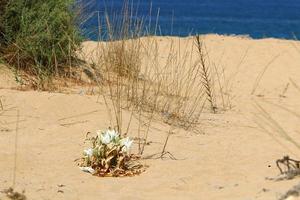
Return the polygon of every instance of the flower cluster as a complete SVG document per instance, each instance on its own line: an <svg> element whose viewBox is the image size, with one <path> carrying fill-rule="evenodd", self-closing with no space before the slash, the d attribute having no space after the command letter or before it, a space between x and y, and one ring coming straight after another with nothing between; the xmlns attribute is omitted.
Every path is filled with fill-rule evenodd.
<svg viewBox="0 0 300 200"><path fill-rule="evenodd" d="M97 136L90 139L92 143L92 147L84 150L83 154L84 154L80 168L82 171L91 173L92 174L100 176L121 176L132 175L141 173L135 169L139 169L142 165L132 165L133 158L137 158L129 154L130 148L134 142L127 137L125 138L121 137L119 133L113 129L109 128L108 130L104 131L97 131Z"/></svg>
<svg viewBox="0 0 300 200"><path fill-rule="evenodd" d="M117 131L116 131L112 129L109 129L104 132L100 131L97 131L97 135L101 143L105 145L118 145L122 146L122 151L127 152L130 148L133 142L133 141L128 138L130 137L128 137L121 139L121 138Z"/></svg>

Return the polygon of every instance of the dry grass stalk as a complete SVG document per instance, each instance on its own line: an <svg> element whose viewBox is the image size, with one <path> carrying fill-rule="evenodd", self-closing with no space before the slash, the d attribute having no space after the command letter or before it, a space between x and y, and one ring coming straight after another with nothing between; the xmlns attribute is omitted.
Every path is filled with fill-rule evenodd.
<svg viewBox="0 0 300 200"><path fill-rule="evenodd" d="M254 83L253 88L251 92L252 96L254 94L258 87L260 83L260 82L268 68L270 67L272 63L276 61L279 56L280 58L280 54L278 54L278 55L272 58L272 59L263 69L258 75Z"/></svg>
<svg viewBox="0 0 300 200"><path fill-rule="evenodd" d="M173 156L173 154L168 151L166 151L167 145L169 141L170 136L173 134L174 134L170 129L167 135L166 140L165 140L163 148L159 158L163 159L165 155L169 155L170 158L174 160L178 160Z"/></svg>
<svg viewBox="0 0 300 200"><path fill-rule="evenodd" d="M294 140L274 118L268 113L266 109L262 107L259 103L255 102L255 105L257 109L260 113L262 117L268 126L276 132L282 137L291 143L296 147L300 149L300 144ZM272 134L271 132L271 136L274 138L275 138ZM265 129L262 125L261 127L262 127ZM277 139L276 141L278 141Z"/></svg>
<svg viewBox="0 0 300 200"><path fill-rule="evenodd" d="M0 106L2 112L4 109L3 104L1 98L0 101Z"/></svg>
<svg viewBox="0 0 300 200"><path fill-rule="evenodd" d="M300 86L296 84L296 82L292 79L291 78L289 79L292 84L298 91L299 93L300 91Z"/></svg>
<svg viewBox="0 0 300 200"><path fill-rule="evenodd" d="M204 52L205 48L203 42L198 34L195 38L196 43L199 57L200 63L202 70L201 77L202 75L202 83L205 89L206 95L207 95L207 99L209 102L211 106L211 109L213 113L216 113L217 109L217 107L215 101L215 96L213 92L213 82L211 76L211 72L209 66L210 65L207 65L206 57L207 57L206 53Z"/></svg>

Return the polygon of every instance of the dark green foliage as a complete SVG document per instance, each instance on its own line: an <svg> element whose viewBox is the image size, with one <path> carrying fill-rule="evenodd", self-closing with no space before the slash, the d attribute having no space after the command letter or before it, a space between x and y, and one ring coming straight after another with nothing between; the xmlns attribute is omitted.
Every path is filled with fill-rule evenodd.
<svg viewBox="0 0 300 200"><path fill-rule="evenodd" d="M4 42L4 37L3 32L4 34L4 21L3 21L4 19L3 18L6 6L8 4L8 0L0 0L0 49Z"/></svg>
<svg viewBox="0 0 300 200"><path fill-rule="evenodd" d="M3 29L5 42L4 41L5 49L1 51L4 52L7 62L12 65L38 76L39 78L44 77L49 77L62 71L62 70L66 65L70 66L75 56L75 52L79 47L81 40L78 29L75 25L75 12L72 8L74 2L71 0L14 0L10 0L1 15L2 29ZM0 0L0 4L5 3L5 0Z"/></svg>

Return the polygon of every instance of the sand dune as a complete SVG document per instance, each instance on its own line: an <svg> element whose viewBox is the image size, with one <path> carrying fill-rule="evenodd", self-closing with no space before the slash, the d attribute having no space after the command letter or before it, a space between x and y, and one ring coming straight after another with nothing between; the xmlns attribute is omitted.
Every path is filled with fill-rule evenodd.
<svg viewBox="0 0 300 200"><path fill-rule="evenodd" d="M294 185L299 183L300 178L275 182L264 178L277 176L279 172L274 161L287 154L296 159L300 159L300 150L292 143L286 140L280 129L263 116L259 105L280 125L293 140L300 143L300 90L296 87L300 85L300 42L286 40L270 39L254 40L246 38L214 35L207 35L204 40L211 60L219 67L223 67L227 78L230 79L228 86L231 97L232 109L218 114L202 113L200 126L201 134L179 130L171 137L167 149L179 160L143 160L149 167L144 174L130 178L100 178L81 172L73 161L81 156L85 134L89 131L104 129L109 125L104 101L96 95L86 95L81 92L84 88L73 88L69 94L31 91L24 92L10 88L15 87L12 76L0 74L0 97L5 110L0 116L0 189L8 188L12 183L14 156L15 129L18 109L20 114L18 137L16 187L20 191L25 189L28 199L38 200L45 199L131 199L216 199L245 200L259 199L263 200L276 199ZM155 120L150 130L149 140L153 142L146 149L145 154L150 155L161 151L169 126ZM163 63L168 51L168 45L173 41L183 51L193 43L193 38L157 37L160 55L159 62ZM85 42L83 49L87 60L95 59L97 42ZM137 126L131 129L131 137L136 137ZM125 118L129 117L129 113L125 113Z"/></svg>

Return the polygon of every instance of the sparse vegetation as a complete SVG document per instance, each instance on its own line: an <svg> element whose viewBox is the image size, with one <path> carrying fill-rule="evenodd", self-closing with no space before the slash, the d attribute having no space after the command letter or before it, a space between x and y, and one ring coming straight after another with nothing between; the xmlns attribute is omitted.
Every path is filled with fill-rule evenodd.
<svg viewBox="0 0 300 200"><path fill-rule="evenodd" d="M254 180L265 173L273 173L276 166L267 162L288 149L291 153L296 148L300 149L297 124L290 119L288 113L299 119L297 99L288 99L294 95L292 87L300 92L299 83L290 78L288 83L280 81L283 70L273 76L279 85L272 92L281 92L274 98L267 92L261 103L252 99L258 99L253 96L260 87L267 90L270 85L264 85L262 79L275 58L262 69L254 65L258 63L254 58L264 52L266 48L260 48L264 41L259 41L260 53L250 55L250 60L238 80L231 83L242 87L233 87L239 101L236 109L225 115L220 112L230 108L229 97L223 69L211 61L203 38L199 35L182 39L171 37L161 38L144 33L144 20L133 15L133 8L126 0L121 15L104 14L105 28L99 23L99 39L97 45L96 54L91 62L83 55L82 64L88 69L92 79L91 87L98 86L99 97L103 97L109 116L105 115L103 102L94 103L95 97L87 97L85 88L71 88L76 94L67 95L30 92L20 92L3 89L2 93L10 99L11 105L5 97L0 96L0 129L2 142L7 149L1 149L3 155L12 159L3 160L3 184L7 189L2 192L8 199L26 200L25 192L15 192L21 187L32 186L33 190L29 191L29 198L51 195L55 198L87 198L101 194L108 197L118 187L122 194L115 195L116 199L126 193L125 198L130 198L142 191L141 196L157 197L174 193L179 198L191 198L207 194L207 198L231 196L230 191L240 191L238 197L242 194L259 198L269 197L288 185L268 185L267 181L292 179L300 174L300 161L292 159L286 156L276 162L282 176L263 180L256 186ZM14 69L17 81L23 84L22 73L35 77L35 84L38 89L44 89L53 76L72 76L79 52L81 39L74 23L75 16L69 13L73 1L64 0L44 2L40 0L28 1L14 0L0 0L0 12L5 14L0 16L0 61L11 65ZM120 177L141 175L144 171L146 159L164 159L179 160L161 163L149 161L154 168L147 176L134 179L137 183L117 180L117 185L113 186L109 183L99 191L99 181L88 177L84 180L80 174L72 181L64 179L74 174L72 167L99 177ZM77 166L64 164L72 162L74 151L81 153L81 147L78 143L79 134L84 130L95 126L111 126L106 130L87 134L85 148ZM257 110L255 114L257 126L285 148L279 148L256 131L256 127L247 119L242 118L253 110L248 106L254 101ZM220 62L231 60L227 64L233 67L236 61L231 54L240 53L241 46L238 39L229 39L239 44L235 47L230 42L230 50ZM191 135L190 130L202 129L200 120L204 121L204 129L208 130L205 136ZM300 186L298 185L285 194L281 199L300 194ZM219 35L206 40L207 44L220 45ZM252 89L250 86L252 77L256 71L260 71ZM163 180L159 182L147 182L150 175ZM263 102L275 105L276 109L266 109ZM28 162L28 156L34 155L39 160L32 162ZM10 126L16 124L14 142ZM293 69L289 72L297 78L299 72ZM217 194L211 191L227 190L225 194ZM294 55L288 48L283 48L289 55ZM255 191L249 190L249 179ZM142 192L144 184L149 184L147 190ZM259 170L249 170L254 166L260 166ZM102 41L102 35L107 35L106 41ZM132 188L122 187L128 183ZM103 22L98 12L98 21ZM221 36L222 41L227 41L225 36ZM213 52L213 56L219 55L220 52ZM40 181L38 177L43 177L45 181ZM246 40L249 45L256 44ZM277 44L269 41L275 48ZM289 61L287 56L282 61ZM14 110L18 111L15 119ZM160 191L161 186L168 186ZM205 117L200 116L206 111ZM282 109L286 115L281 115ZM93 46L93 42L86 43ZM263 187L261 191L256 187Z"/></svg>
<svg viewBox="0 0 300 200"><path fill-rule="evenodd" d="M138 137L138 150L139 154L143 154L147 143L151 124L155 119L159 119L164 122L170 125L170 131L167 131L168 137L175 127L187 130L195 128L200 124L199 120L201 113L205 110L208 101L210 109L213 113L217 113L216 97L212 75L216 67L212 68L211 64L201 38L197 36L184 48L176 44L176 38L171 40L164 55L160 55L158 48L159 44L158 38L146 35L143 17L132 16L135 8L126 1L125 2L121 13L110 13L106 12L104 21L99 15L95 15L99 23L105 21L105 28L99 29L99 39L94 59L90 62L98 75L102 75L98 79L99 90L106 103L107 109L110 114L110 125L115 128L122 135L127 135L131 125L133 116L139 122ZM124 122L123 115L123 109L129 110L131 114L130 118L128 122ZM102 35L107 36L105 43L101 42ZM220 96L225 95L220 87ZM223 80L218 80L221 87ZM82 55L82 57L92 57L89 55ZM223 99L223 106L225 107L225 100ZM101 30L108 31L103 33ZM221 78L217 75L215 78ZM123 16L120 18L115 16Z"/></svg>

